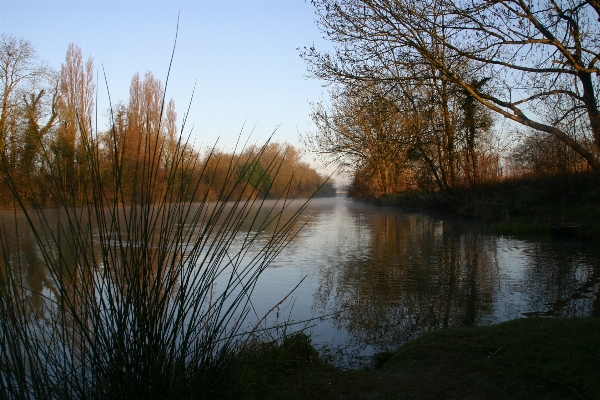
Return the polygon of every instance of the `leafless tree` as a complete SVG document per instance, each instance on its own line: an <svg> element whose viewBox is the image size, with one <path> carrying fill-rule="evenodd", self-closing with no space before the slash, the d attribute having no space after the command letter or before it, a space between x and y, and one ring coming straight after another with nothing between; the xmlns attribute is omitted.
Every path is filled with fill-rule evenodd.
<svg viewBox="0 0 600 400"><path fill-rule="evenodd" d="M57 115L56 106L57 95L56 76L46 64L38 59L34 49L29 41L2 33L0 37L0 154L2 158L0 176L5 178L7 172L19 182L24 191L23 198L29 198L31 193L37 189L31 180L43 167L40 153L45 141L55 124ZM13 195L0 189L0 197L7 195L10 199ZM2 188L8 190L7 185Z"/></svg>
<svg viewBox="0 0 600 400"><path fill-rule="evenodd" d="M84 63L81 47L71 43L68 47L64 63L62 64L59 79L58 113L59 123L55 133L54 142L52 147L55 159L56 176L60 176L60 191L76 193L80 180L84 178L85 173L84 160L89 159L84 154L91 141L95 86L93 74L93 61L91 57Z"/></svg>
<svg viewBox="0 0 600 400"><path fill-rule="evenodd" d="M376 196L386 195L399 188L399 183L407 169L407 150L410 144L408 134L407 120L400 114L394 101L372 90L361 90L357 87L331 92L331 105L327 106L322 102L313 105L312 118L316 126L316 131L306 134L303 138L308 149L321 155L330 162L341 165L351 171L360 171L364 174L373 175L377 187Z"/></svg>
<svg viewBox="0 0 600 400"><path fill-rule="evenodd" d="M480 177L477 147L482 135L487 134L492 120L474 98L460 86L445 77L425 59L408 46L396 41L384 18L373 12L361 2L315 2L320 26L327 36L336 46L335 53L320 53L315 48L304 49L302 56L309 64L309 71L315 76L345 87L375 87L388 98L394 98L397 112L404 117L403 132L400 136L409 138L411 158L419 158L418 168L426 172L441 191L446 192L452 187L475 183ZM430 46L430 51L446 64L463 75L472 69L472 62L451 59L443 46ZM434 8L431 15L434 20L444 19L442 9ZM472 73L471 80L478 79L475 83L482 87L487 81ZM440 35L444 35L447 27L439 26Z"/></svg>
<svg viewBox="0 0 600 400"><path fill-rule="evenodd" d="M583 158L596 170L600 170L600 114L598 110L598 59L600 52L599 31L600 3L593 1L561 0L426 0L417 2L406 0L314 0L319 25L327 38L335 43L335 53L321 53L314 48L306 49L302 54L311 67L311 72L317 77L340 82L365 81L395 82L432 78L458 87L482 105L515 122L552 135L567 145Z"/></svg>
<svg viewBox="0 0 600 400"><path fill-rule="evenodd" d="M1 98L0 111L0 151L4 150L9 130L10 120L15 118L16 110L23 103L23 97L38 81L43 80L48 77L50 71L45 63L39 61L33 47L29 41L2 33L0 36L0 94Z"/></svg>

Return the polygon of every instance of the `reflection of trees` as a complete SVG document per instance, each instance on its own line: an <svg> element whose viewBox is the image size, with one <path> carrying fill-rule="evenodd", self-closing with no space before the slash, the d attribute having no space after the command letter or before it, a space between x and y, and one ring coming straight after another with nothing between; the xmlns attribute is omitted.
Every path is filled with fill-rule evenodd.
<svg viewBox="0 0 600 400"><path fill-rule="evenodd" d="M86 235L94 238L85 249L81 248L81 242L74 237L72 230L68 228L70 222L65 214L64 210L48 209L40 212L40 217L48 223L45 227L37 221L33 222L46 239L47 256L52 257L62 267L61 291L58 290L54 281L48 269L46 261L24 215L20 212L4 211L0 213L0 227L1 243L6 260L0 260L0 273L5 274L5 268L11 268L13 272L10 276L18 276L21 280L19 287L27 299L28 306L36 317L40 318L48 308L60 303L61 296L69 296L72 302L76 298L83 298L96 302L100 293L77 296L84 279L89 279L89 274L94 272L82 268L82 258L87 258L91 265L103 268L100 259L101 251L95 225L85 226L87 222L84 215L84 224L79 228L84 232L87 228L92 230ZM272 238L272 234L304 207L304 201L291 202L282 212L282 206L268 199L264 208L259 210L240 207L239 212L240 217L234 233L240 238L232 242L232 246L243 243L248 233L261 231L260 239L267 244ZM158 246L159 240L158 233L150 238L148 263L152 272L150 280L154 280L158 275L160 259ZM111 258L112 268L124 268L122 258L137 252L142 244L138 243L131 247L120 249L123 254L115 247L105 256ZM204 214L209 215L217 205L210 203ZM296 223L292 231L300 229L302 223ZM223 217L216 226L220 227L227 218ZM234 203L228 203L225 206L228 212ZM124 239L128 232L119 232ZM121 220L121 226L125 226L125 221ZM50 238L54 235L56 242ZM116 240L117 232L113 232Z"/></svg>
<svg viewBox="0 0 600 400"><path fill-rule="evenodd" d="M531 300L531 315L550 315L562 317L600 315L600 294L597 289L600 283L600 272L597 258L590 257L591 252L587 251L583 246L572 243L542 242L533 245L525 251L526 259L529 266L524 278L524 286L528 288Z"/></svg>
<svg viewBox="0 0 600 400"><path fill-rule="evenodd" d="M94 251L92 247L84 249L78 247L77 239L71 229L66 228L70 222L63 212L53 209L39 211L38 216L47 222L42 226L38 221L32 221L38 230L41 242L46 243L45 251L42 251L36 238L25 217L21 212L6 211L0 216L2 223L0 231L3 257L2 270L4 277L16 277L21 281L12 286L12 290L17 290L26 310L34 320L44 319L51 320L50 315L68 299L76 309L84 306L78 299L95 300L95 293L84 296L79 293L85 285L83 282L90 279L91 270L81 267L81 257L90 259L98 255L98 250ZM48 267L50 261L59 266L53 277ZM80 234L86 236L86 231L82 228ZM71 321L62 321L68 327ZM5 286L2 290L9 290L9 286ZM11 268L10 274L4 269ZM3 279L2 284L9 283ZM79 256L75 256L79 251Z"/></svg>
<svg viewBox="0 0 600 400"><path fill-rule="evenodd" d="M322 276L321 287L315 298L317 307L325 305L330 297L334 308L340 311L335 323L338 327L347 330L361 343L379 345L390 343L401 343L420 333L444 327L474 325L493 312L491 306L494 296L494 289L498 284L498 267L494 248L487 248L486 242L476 233L459 233L451 223L419 215L387 214L375 213L367 222L372 233L367 244L370 249L363 258L348 261L338 268L326 270Z"/></svg>
<svg viewBox="0 0 600 400"><path fill-rule="evenodd" d="M348 345L361 347L370 345L381 348L391 344L397 345L422 333L440 328L489 324L531 313L558 316L600 315L600 271L597 250L572 243L513 240L479 234L471 228L463 229L460 222L437 219L423 215L410 215L355 205L342 229L344 240L338 245L347 251L330 255L319 273L319 284L314 296L313 311L324 314L338 311L333 323L339 331L348 333Z"/></svg>
<svg viewBox="0 0 600 400"><path fill-rule="evenodd" d="M35 316L39 318L43 315L43 298L42 294L47 290L54 291L51 280L45 267L41 256L38 251L34 236L30 229L23 227L26 222L20 215L15 219L6 212L2 216L2 226L0 230L2 250L5 258L1 262L2 270L1 272L5 278L10 275L19 277L21 283L15 286L15 289L21 291L23 298L27 299ZM11 274L7 274L6 268L10 268L13 270Z"/></svg>
<svg viewBox="0 0 600 400"><path fill-rule="evenodd" d="M101 261L102 251L108 252L103 256L110 261L111 268L126 271L127 263L144 245L148 254L147 267L152 271L148 275L149 285L159 278L161 261L160 232L147 237L148 243L137 243L132 238L130 247L119 247L116 241L119 236L126 241L127 231L114 232L109 248L101 249L97 228L85 215L81 215L80 235L93 238L87 243L73 236L73 231L68 228L70 222L63 210L55 209L37 210L40 219L47 222L34 221L48 252L45 256L53 258L55 265L60 265L61 276L52 276L34 235L23 213L5 210L0 213L0 231L3 254L7 259L0 258L0 272L6 277L6 268L12 268L11 276L18 276L21 281L18 285L22 298L26 299L27 309L35 320L46 318L66 299L77 309L84 309L83 301L91 303L102 301L108 287L116 283L106 281L104 289L98 287L96 292L82 293L89 285L91 274L99 272L86 267L93 264L98 270L106 267ZM230 231L233 237L229 251L232 255L243 246L247 246L248 235L258 235L252 240L263 246L268 246L275 232L290 221L294 215L304 209L305 201L287 202L285 207L268 199L260 209L238 206L238 211L232 215L240 215L235 224L231 224L229 213L235 205L231 202L224 204L225 212L214 226L214 230L224 229ZM207 220L219 203L208 203L203 213ZM294 222L293 232L298 231L307 217ZM254 258L261 246L247 254ZM121 228L126 225L126 220L120 219ZM56 279L60 279L60 290L57 286ZM195 205L193 209L194 213L200 205ZM167 295L161 291L157 297ZM62 321L68 326L72 321ZM212 235L206 240L214 240ZM131 212L125 206L126 213ZM297 239L291 236L290 241Z"/></svg>

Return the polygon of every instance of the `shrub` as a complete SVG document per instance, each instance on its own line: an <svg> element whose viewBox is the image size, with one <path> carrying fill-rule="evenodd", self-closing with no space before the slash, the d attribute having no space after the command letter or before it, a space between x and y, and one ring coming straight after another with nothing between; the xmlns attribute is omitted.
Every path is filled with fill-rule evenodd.
<svg viewBox="0 0 600 400"><path fill-rule="evenodd" d="M260 275L296 232L294 223L306 205L288 202L284 196L267 205L264 198L266 180L259 182L239 179L240 158L227 158L227 172L218 189L217 201L209 202L208 193L198 200L195 192L211 173L210 166L222 162L216 153L209 155L209 162L200 162L183 139L168 149L172 162L161 170L154 161L167 144L154 135L156 143L146 148L153 149L132 166L136 184L124 187L122 158L117 151L110 153L111 180L107 183L105 158L101 160L98 141L88 136L83 144L87 178L75 194L55 187L60 196L57 209L30 208L21 196L22 192L8 170L4 169L7 184L13 194L16 207L12 218L4 217L0 240L0 349L0 393L3 398L232 398L242 389L236 383L240 370L240 350L253 334L242 329L251 306L251 295ZM27 275L27 257L33 254L42 261L49 277L44 289L37 291L24 283ZM26 230L34 236L35 248L23 250L22 235ZM248 162L256 164L266 146L253 151ZM272 162L263 173L274 177L279 166ZM60 176L60 170L51 170L55 177Z"/></svg>

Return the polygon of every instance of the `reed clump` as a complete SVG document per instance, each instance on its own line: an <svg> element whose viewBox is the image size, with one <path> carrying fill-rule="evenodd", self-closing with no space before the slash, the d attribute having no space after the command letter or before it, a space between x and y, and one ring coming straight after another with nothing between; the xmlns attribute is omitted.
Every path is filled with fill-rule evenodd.
<svg viewBox="0 0 600 400"><path fill-rule="evenodd" d="M31 208L37 201L21 197L23 192L6 167L1 174L13 194L15 209L2 217L0 236L0 398L42 399L75 398L105 399L152 398L235 398L244 390L239 379L244 369L243 349L257 336L249 324L252 292L262 272L297 232L296 221L307 204L282 197L265 202L268 187L281 166L276 161L253 171L267 145L246 152L243 159L229 156L224 162L216 152L201 160L184 139L168 143L149 131L137 145L135 161L124 159L124 151L116 145L123 133L113 127L109 142L90 135L84 136L79 157L84 157L85 179L80 179L77 191L65 190L61 166L50 166L54 194L59 193L56 209ZM38 288L31 284L31 258L44 265L44 276ZM225 162L227 167L217 186L212 183L213 167ZM209 198L209 191L197 191L200 185L212 184L213 202ZM240 169L253 176L253 180L243 179ZM168 152L169 163L159 161ZM106 150L106 143L116 144Z"/></svg>

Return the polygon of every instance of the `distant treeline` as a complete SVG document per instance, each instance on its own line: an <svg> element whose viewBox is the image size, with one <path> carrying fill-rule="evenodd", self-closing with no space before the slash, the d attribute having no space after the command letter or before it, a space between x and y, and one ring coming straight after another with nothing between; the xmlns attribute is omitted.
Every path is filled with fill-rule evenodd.
<svg viewBox="0 0 600 400"><path fill-rule="evenodd" d="M178 185L186 195L200 199L217 199L224 194L235 196L235 190L244 191L240 196L286 197L308 197L319 191L318 195L336 195L333 186L301 159L301 153L293 146L274 143L261 147L250 147L237 154L227 153L215 148L201 151L193 148L180 136L174 101L165 101L163 84L148 71L143 77L136 73L131 82L129 100L115 104L105 113L109 121L107 130L98 131L93 124L95 90L94 65L91 57L85 62L80 47L70 44L60 71L54 71L45 62L38 60L31 42L2 33L0 40L0 177L4 183L0 188L0 206L13 206L16 198L33 206L52 206L59 203L59 197L68 196L74 203L83 203L90 196L103 196L121 201L137 201L129 195L136 192L135 188L151 177L155 186L152 191L158 196L166 185Z"/></svg>

